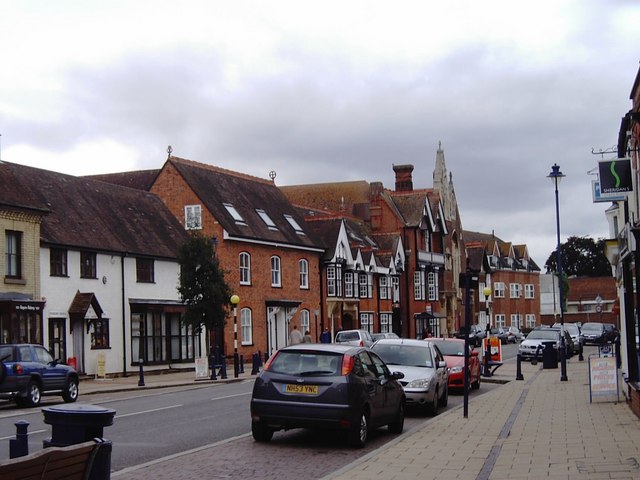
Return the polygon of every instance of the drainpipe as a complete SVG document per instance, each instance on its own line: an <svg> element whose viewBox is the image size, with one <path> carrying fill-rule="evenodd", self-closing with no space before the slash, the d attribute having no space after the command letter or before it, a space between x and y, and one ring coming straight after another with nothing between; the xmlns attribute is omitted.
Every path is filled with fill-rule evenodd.
<svg viewBox="0 0 640 480"><path fill-rule="evenodd" d="M126 311L125 294L125 257L127 256L126 252L121 255L121 299L122 321L122 331L123 353L123 374L125 378L127 376L126 343L126 322L125 315Z"/></svg>

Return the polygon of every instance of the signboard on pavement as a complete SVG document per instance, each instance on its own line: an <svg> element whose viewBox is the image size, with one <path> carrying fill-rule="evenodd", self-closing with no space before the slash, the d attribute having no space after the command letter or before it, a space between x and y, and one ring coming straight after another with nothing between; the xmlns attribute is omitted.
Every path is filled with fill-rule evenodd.
<svg viewBox="0 0 640 480"><path fill-rule="evenodd" d="M195 360L195 369L196 379L207 378L209 377L208 370L208 361L206 357L197 357Z"/></svg>
<svg viewBox="0 0 640 480"><path fill-rule="evenodd" d="M604 357L591 355L589 359L590 401L592 401L594 396L619 396L618 387L618 380L616 364L616 359L613 355Z"/></svg>

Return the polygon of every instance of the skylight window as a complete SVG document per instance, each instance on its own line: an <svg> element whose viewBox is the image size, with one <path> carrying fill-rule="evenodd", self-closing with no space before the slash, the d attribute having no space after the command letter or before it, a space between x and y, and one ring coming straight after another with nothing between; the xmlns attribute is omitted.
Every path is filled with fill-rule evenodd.
<svg viewBox="0 0 640 480"><path fill-rule="evenodd" d="M301 227L291 215L289 215L285 214L284 217L293 228L298 235L306 235Z"/></svg>
<svg viewBox="0 0 640 480"><path fill-rule="evenodd" d="M261 218L263 220L270 230L277 230L277 226L265 211L261 209L256 209L256 211Z"/></svg>
<svg viewBox="0 0 640 480"><path fill-rule="evenodd" d="M246 222L233 205L228 203L224 203L223 205L231 216L232 216L236 224L245 225L246 225Z"/></svg>

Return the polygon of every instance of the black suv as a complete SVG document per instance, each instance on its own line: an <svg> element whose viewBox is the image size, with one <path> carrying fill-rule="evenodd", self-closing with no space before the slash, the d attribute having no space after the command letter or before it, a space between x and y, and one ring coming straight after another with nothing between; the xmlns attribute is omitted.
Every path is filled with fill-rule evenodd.
<svg viewBox="0 0 640 480"><path fill-rule="evenodd" d="M71 367L54 360L50 353L41 345L33 344L0 344L0 399L14 400L21 406L35 407L40 403L42 394L55 392L61 394L65 402L76 402L79 392L79 378L77 372Z"/></svg>

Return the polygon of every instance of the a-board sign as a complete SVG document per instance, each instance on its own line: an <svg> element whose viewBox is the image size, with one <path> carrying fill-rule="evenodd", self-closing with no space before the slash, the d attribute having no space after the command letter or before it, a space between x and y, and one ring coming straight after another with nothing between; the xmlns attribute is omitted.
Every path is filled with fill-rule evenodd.
<svg viewBox="0 0 640 480"><path fill-rule="evenodd" d="M208 369L208 361L206 357L197 357L195 360L195 369L196 379L201 378L209 378Z"/></svg>
<svg viewBox="0 0 640 480"><path fill-rule="evenodd" d="M106 376L106 358L105 354L101 352L101 353L98 354L97 359L97 363L96 378L105 378Z"/></svg>
<svg viewBox="0 0 640 480"><path fill-rule="evenodd" d="M589 356L589 369L590 391L591 401L594 396L618 396L618 379L615 356L608 356L604 357L598 356Z"/></svg>

